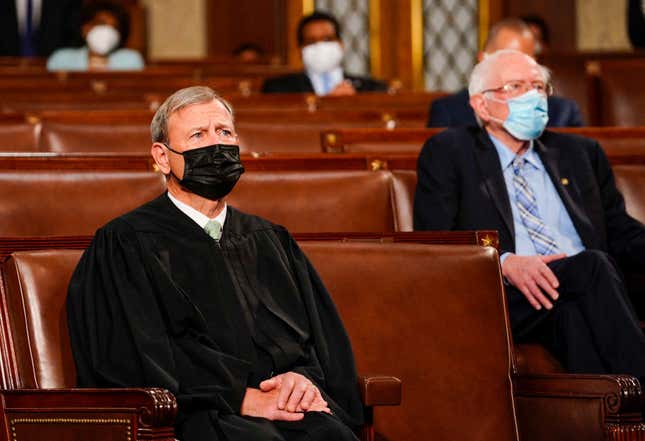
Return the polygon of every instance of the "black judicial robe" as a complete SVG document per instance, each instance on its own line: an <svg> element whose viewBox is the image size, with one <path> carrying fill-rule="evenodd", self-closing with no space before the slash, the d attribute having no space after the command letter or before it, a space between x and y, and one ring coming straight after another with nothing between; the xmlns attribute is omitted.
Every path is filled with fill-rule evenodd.
<svg viewBox="0 0 645 441"><path fill-rule="evenodd" d="M98 230L92 243L83 255L71 279L67 302L68 322L79 387L164 387L175 395L180 406L176 432L183 441L217 441L227 439L227 417L244 426L245 418L237 417L247 387L258 387L259 382L276 374L293 371L308 377L320 389L334 416L353 429L362 423L362 412L350 343L334 305L318 275L285 228L229 207L220 243L215 242L197 224L178 209L166 194L112 221ZM245 432L238 427L235 436Z"/></svg>

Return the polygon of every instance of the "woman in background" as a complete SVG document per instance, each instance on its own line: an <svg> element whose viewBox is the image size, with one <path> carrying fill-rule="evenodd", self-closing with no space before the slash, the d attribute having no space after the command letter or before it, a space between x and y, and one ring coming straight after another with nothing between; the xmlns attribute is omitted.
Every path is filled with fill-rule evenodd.
<svg viewBox="0 0 645 441"><path fill-rule="evenodd" d="M129 35L130 20L126 11L120 6L107 2L96 2L84 7L81 16L81 34L87 45L79 48L62 48L55 51L49 58L47 64L47 69L51 71L60 70L80 71L97 70L142 70L144 66L143 58L138 51L123 47Z"/></svg>

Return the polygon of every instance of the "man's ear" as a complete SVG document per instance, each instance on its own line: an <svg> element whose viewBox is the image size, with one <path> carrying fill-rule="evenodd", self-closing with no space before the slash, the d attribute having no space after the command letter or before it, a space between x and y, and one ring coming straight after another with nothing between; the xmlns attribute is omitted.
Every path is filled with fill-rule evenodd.
<svg viewBox="0 0 645 441"><path fill-rule="evenodd" d="M169 157L167 148L161 143L156 142L151 145L151 154L159 171L161 171L164 175L168 175L171 171Z"/></svg>
<svg viewBox="0 0 645 441"><path fill-rule="evenodd" d="M470 105L473 109L474 113L484 122L489 122L490 116L486 102L486 100L482 94L476 94L471 96L469 101Z"/></svg>

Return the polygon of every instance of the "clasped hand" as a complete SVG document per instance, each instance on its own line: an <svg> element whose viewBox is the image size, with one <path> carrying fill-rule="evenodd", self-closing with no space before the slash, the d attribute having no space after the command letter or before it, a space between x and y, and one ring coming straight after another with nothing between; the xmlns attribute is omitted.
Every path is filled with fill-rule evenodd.
<svg viewBox="0 0 645 441"><path fill-rule="evenodd" d="M544 256L519 256L511 253L504 261L502 265L502 272L505 278L514 286L522 292L529 302L535 309L539 310L543 307L550 309L553 307L552 300L557 300L559 296L557 289L559 286L559 281L555 275L547 265L550 262L564 258L567 255L562 253Z"/></svg>
<svg viewBox="0 0 645 441"><path fill-rule="evenodd" d="M271 420L298 421L304 418L304 412L315 411L331 413L327 403L316 386L308 378L294 372L289 372L272 377L260 383L260 389L247 388L242 404L240 413L244 415L265 418Z"/></svg>

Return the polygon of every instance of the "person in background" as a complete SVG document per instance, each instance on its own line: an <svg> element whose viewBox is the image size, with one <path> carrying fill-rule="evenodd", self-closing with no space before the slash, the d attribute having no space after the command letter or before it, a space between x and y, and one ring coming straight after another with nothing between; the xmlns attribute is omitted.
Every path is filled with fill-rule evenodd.
<svg viewBox="0 0 645 441"><path fill-rule="evenodd" d="M617 188L607 157L596 141L576 135L545 130L547 97L550 92L548 72L531 57L516 50L502 50L484 59L473 70L469 85L470 103L478 118L479 126L449 128L426 141L418 160L414 213L414 230L497 230L499 234L500 261L514 340L518 342L540 342L550 350L570 373L630 374L645 380L645 338L628 297L618 262L641 269L645 267L645 226L626 212L624 200Z"/></svg>
<svg viewBox="0 0 645 441"><path fill-rule="evenodd" d="M80 41L79 29L82 0L0 0L0 56L35 56L46 57L59 48L77 45Z"/></svg>
<svg viewBox="0 0 645 441"><path fill-rule="evenodd" d="M386 83L369 78L350 75L344 72L341 65L344 52L344 48L341 38L340 25L336 18L331 15L321 12L315 12L302 18L297 29L297 38L301 51L302 60L305 68L303 72L267 79L263 85L262 92L267 93L315 93L319 95L353 95L358 92L377 91L387 91Z"/></svg>
<svg viewBox="0 0 645 441"><path fill-rule="evenodd" d="M518 50L532 57L536 56L536 38L528 25L518 18L510 18L499 22L492 27L487 38L483 51L478 54L479 61L499 50L510 49ZM433 101L430 106L427 127L434 127L476 126L477 124L473 110L469 104L469 96L467 88L456 93ZM548 127L573 127L582 126L583 122L580 110L575 101L557 96L548 96Z"/></svg>
<svg viewBox="0 0 645 441"><path fill-rule="evenodd" d="M524 16L520 17L530 28L535 38L536 42L535 55L540 55L549 50L550 44L550 32L546 21L541 17L535 14L529 14Z"/></svg>
<svg viewBox="0 0 645 441"><path fill-rule="evenodd" d="M78 48L64 48L56 50L49 58L47 64L47 69L51 71L64 70L77 71L100 70L143 70L144 62L140 52L123 47L129 35L130 21L127 13L121 6L108 2L96 2L88 5L83 9L81 16L82 25L81 32L86 44L85 46Z"/></svg>
<svg viewBox="0 0 645 441"><path fill-rule="evenodd" d="M645 48L645 2L642 0L629 0L627 11L628 30L629 38L634 48L640 49Z"/></svg>
<svg viewBox="0 0 645 441"><path fill-rule="evenodd" d="M254 43L244 43L237 47L233 52L233 56L235 59L237 61L244 64L257 64L263 62L265 55L264 50L258 45Z"/></svg>

